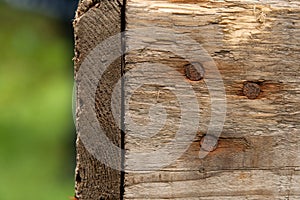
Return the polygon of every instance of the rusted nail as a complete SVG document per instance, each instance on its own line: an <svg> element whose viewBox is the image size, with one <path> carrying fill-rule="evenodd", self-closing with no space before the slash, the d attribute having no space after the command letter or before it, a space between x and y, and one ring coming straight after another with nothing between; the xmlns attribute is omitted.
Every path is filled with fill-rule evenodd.
<svg viewBox="0 0 300 200"><path fill-rule="evenodd" d="M260 86L256 83L250 82L246 82L244 85L243 90L243 94L249 99L256 99L259 95L261 91Z"/></svg>
<svg viewBox="0 0 300 200"><path fill-rule="evenodd" d="M218 143L218 139L215 136L211 135L206 135L201 139L200 144L200 148L204 151L209 152L214 151L217 147Z"/></svg>
<svg viewBox="0 0 300 200"><path fill-rule="evenodd" d="M201 64L197 62L192 62L186 65L185 66L185 74L188 79L192 81L198 81L204 78L205 71L202 65L203 64Z"/></svg>

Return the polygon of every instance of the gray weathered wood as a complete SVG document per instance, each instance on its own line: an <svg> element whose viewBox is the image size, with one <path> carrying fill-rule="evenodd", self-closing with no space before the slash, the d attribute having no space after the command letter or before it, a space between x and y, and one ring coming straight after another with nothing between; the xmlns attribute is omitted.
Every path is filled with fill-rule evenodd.
<svg viewBox="0 0 300 200"><path fill-rule="evenodd" d="M79 199L89 200L110 199L119 199L121 194L121 172L106 165L99 160L87 149L87 145L80 139L88 133L80 131L82 127L86 125L84 117L81 112L82 106L85 102L81 102L80 96L86 91L77 88L77 114L76 119L78 136L76 145L77 149L76 184L75 186L76 190L75 196ZM77 76L83 61L91 51L99 44L109 37L121 32L121 3L118 1L110 1L106 0L100 1L82 0L79 5L74 23L75 37L75 71ZM103 77L99 82L97 93L96 92L95 107L99 123L106 133L107 137L117 146L121 147L121 132L113 117L110 109L111 101L111 96L115 83L121 76L121 58L117 58L108 68ZM89 66L91 71L96 69L100 66ZM121 41L116 41L116 45L121 46ZM105 155L108 159L112 155ZM78 83L83 80L77 80ZM117 160L121 164L121 160Z"/></svg>

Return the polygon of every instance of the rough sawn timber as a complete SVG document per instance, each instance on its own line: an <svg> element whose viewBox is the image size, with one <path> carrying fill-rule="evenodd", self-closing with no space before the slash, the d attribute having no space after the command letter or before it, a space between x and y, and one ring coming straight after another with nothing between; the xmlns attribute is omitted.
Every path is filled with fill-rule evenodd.
<svg viewBox="0 0 300 200"><path fill-rule="evenodd" d="M75 190L75 198L82 200L93 200L116 199L120 199L122 189L121 172L106 165L99 160L94 154L90 152L86 145L81 139L89 134L82 131L82 127L87 125L82 112L86 103L79 98L86 93L85 88L82 89L77 87L76 112L77 138L76 146L77 152L77 159L75 179L76 179ZM114 0L111 1L107 0L100 1L96 0L80 0L74 23L75 45L75 55L74 59L75 65L75 77L77 77L84 61L92 50L108 38L121 32L121 16L122 2ZM111 95L117 80L121 78L121 68L122 58L118 57L104 72L102 80L98 77L89 77L87 78L99 80L98 88L96 92L95 103L95 109L97 113L97 118L106 135L116 146L121 147L121 131L118 124L114 119L110 108L111 102ZM99 70L99 65L88 65L90 71ZM115 41L116 49L121 49L121 40ZM111 159L114 159L113 155L106 154L101 156ZM114 161L121 166L121 159ZM82 80L75 78L78 85ZM97 56L89 59L96 59L97 63Z"/></svg>
<svg viewBox="0 0 300 200"><path fill-rule="evenodd" d="M189 149L178 159L168 166L154 172L134 171L126 164L125 189L124 199L199 199L208 200L231 199L235 200L248 199L270 200L275 199L300 199L300 80L299 76L300 64L300 2L280 0L276 1L257 1L253 0L243 1L169 0L127 0L126 11L126 30L130 31L148 26L166 28L180 34L186 34L202 45L214 60L222 76L225 85L227 105L227 116L217 148L202 160L198 156L200 148L199 141L206 134L210 118L210 97L204 80L192 82L200 107L199 131ZM126 136L125 134L126 150L125 164L132 162L132 153L154 151L170 142L180 125L180 107L172 93L161 86L144 85L128 99L129 108L125 115ZM186 60L170 52L158 49L160 45L174 45L174 40L163 37L161 39L137 38L127 34L125 46L129 49L140 41L146 43L147 48L127 53L126 58L125 72L136 68L142 63L162 63L182 73L182 81L186 81L184 74L184 67ZM168 119L165 125L156 136L146 139L131 136L131 130L126 123L129 117L144 125L149 113L146 111L157 103L161 103L167 107ZM262 89L257 99L248 99L243 93L243 87L246 82L256 82ZM125 90L135 85L137 78L141 75L138 71L125 81ZM153 77L163 77L167 80L175 77L153 70ZM164 162L158 158L156 162Z"/></svg>
<svg viewBox="0 0 300 200"><path fill-rule="evenodd" d="M300 199L300 80L299 76L300 48L300 2L296 0L259 1L255 0L241 1L237 0L219 1L193 0L126 0L126 30L130 31L148 26L171 29L178 34L186 34L199 43L214 60L221 74L226 91L227 109L226 121L217 148L203 159L199 159L200 141L207 132L210 116L211 103L209 93L204 80L198 81L187 81L184 72L184 66L188 63L183 58L170 52L159 50L160 45L173 45L174 41L163 38L154 40L150 38L138 38L129 34L126 35L126 48L129 49L141 40L148 45L144 49L128 52L125 57L125 73L144 63L161 63L167 65L181 74L182 80L192 85L200 106L200 119L197 133L191 145L183 155L168 166L154 172L135 170L126 164L134 162L132 155L137 152L150 152L164 146L173 138L180 125L180 107L172 91L157 85L143 85L124 101L129 106L125 113L125 180L122 180L121 173L106 166L91 155L78 138L77 143L76 196L79 200L109 199L160 199L247 200L296 200ZM104 0L81 0L75 21L75 71L79 70L80 65L89 52L100 42L121 31L121 13L120 2ZM121 132L113 122L110 113L110 103L108 99L111 94L112 87L121 76L121 58L114 63L98 91L108 91L107 94L99 92L96 99L100 123L107 124L107 135L117 146L121 146ZM167 118L165 126L153 137L145 139L144 137L133 137L128 121L131 117L137 124L148 125L149 108L159 103L167 107ZM257 83L262 91L255 99L248 99L243 92L243 87L246 82ZM140 83L136 82L142 74L135 70L125 81L124 87L125 92ZM153 69L153 78L162 77L173 80L166 70L161 75ZM80 113L76 122L80 124ZM122 195L123 183L125 191Z"/></svg>

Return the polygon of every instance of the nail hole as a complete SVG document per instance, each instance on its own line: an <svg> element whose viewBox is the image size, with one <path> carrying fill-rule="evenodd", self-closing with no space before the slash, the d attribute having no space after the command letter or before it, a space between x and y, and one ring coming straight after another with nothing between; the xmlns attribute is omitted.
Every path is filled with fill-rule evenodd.
<svg viewBox="0 0 300 200"><path fill-rule="evenodd" d="M200 142L200 148L205 151L208 152L214 151L217 148L218 144L218 138L214 137L216 136L210 135L206 135L203 137L202 138Z"/></svg>
<svg viewBox="0 0 300 200"><path fill-rule="evenodd" d="M246 82L245 84L244 82L243 90L243 94L249 99L256 99L259 95L261 91L260 87L257 83L251 82Z"/></svg>
<svg viewBox="0 0 300 200"><path fill-rule="evenodd" d="M192 81L198 81L204 78L205 71L201 63L196 62L192 62L186 65L185 66L185 74L188 79Z"/></svg>

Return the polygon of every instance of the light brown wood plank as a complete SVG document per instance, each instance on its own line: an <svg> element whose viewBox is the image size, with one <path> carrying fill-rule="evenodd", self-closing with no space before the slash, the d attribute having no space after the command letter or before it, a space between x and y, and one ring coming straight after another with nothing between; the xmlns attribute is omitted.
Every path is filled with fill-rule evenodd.
<svg viewBox="0 0 300 200"><path fill-rule="evenodd" d="M207 132L211 114L211 103L208 89L204 80L196 82L188 81L184 74L184 67L188 62L179 56L165 49L177 43L170 38L154 38L127 33L126 44L128 49L141 45L147 48L130 51L125 58L126 62L125 71L136 70L142 63L158 63L167 65L180 74L171 73L171 69L159 71L155 68L149 70L153 75L152 81L160 78L168 80L180 80L191 84L200 107L198 131L191 145L187 150L178 148L186 153L170 164L156 171L158 165L164 161L158 154L157 159L144 159L145 163L136 160L135 153L145 155L149 152L165 147L171 141L180 126L181 107L173 93L165 87L152 84L142 86L132 93L126 94L131 97L126 99L128 110L125 114L126 137L125 135L127 172L125 179L125 199L298 199L300 194L299 178L300 154L300 102L299 70L300 50L300 1L269 1L265 3L258 1L179 1L127 0L127 24L126 29L130 31L149 26L170 29L178 34L186 34L202 45L215 62L223 79L226 93L227 109L225 124L217 148L203 159L199 159L200 140ZM163 128L150 138L138 137L128 124L131 117L136 123L146 126L149 121L149 109L158 102L166 106L167 118ZM246 82L254 82L260 86L261 92L256 99L248 99L243 92L243 87ZM146 75L137 70L129 75L124 90L133 88L140 83L140 77ZM141 173L152 169L156 172L148 174ZM139 169L132 168L137 163L141 165ZM167 149L172 157L173 149ZM182 94L186 88L179 88ZM139 136L144 136L142 130Z"/></svg>
<svg viewBox="0 0 300 200"><path fill-rule="evenodd" d="M253 199L257 198L258 199L290 199L294 198L295 199L300 196L299 185L300 173L294 169L274 169L272 170L238 170L202 172L196 171L187 171L177 172L167 171L157 172L150 174L143 175L138 175L132 177L136 183L126 187L126 199L196 199L221 199L225 198L246 199L246 197Z"/></svg>

